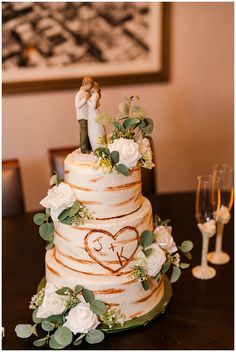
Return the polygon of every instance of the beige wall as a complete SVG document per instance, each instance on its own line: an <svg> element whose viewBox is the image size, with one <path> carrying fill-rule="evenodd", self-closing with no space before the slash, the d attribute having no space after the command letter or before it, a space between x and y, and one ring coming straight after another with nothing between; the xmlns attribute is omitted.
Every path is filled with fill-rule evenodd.
<svg viewBox="0 0 236 352"><path fill-rule="evenodd" d="M155 122L154 138L157 167L158 192L170 192L194 190L196 175L210 172L211 165L216 162L233 163L233 3L173 3L172 7L171 32L171 80L167 83L162 83L112 87L105 87L102 92L102 110L116 115L116 106L125 94L138 94L142 99L142 103ZM49 171L48 148L75 145L78 141L79 132L75 118L73 104L75 91L67 91L38 93L7 96L3 96L3 158L19 158L21 163L24 189L27 210L37 209L39 200L44 196L48 188Z"/></svg>

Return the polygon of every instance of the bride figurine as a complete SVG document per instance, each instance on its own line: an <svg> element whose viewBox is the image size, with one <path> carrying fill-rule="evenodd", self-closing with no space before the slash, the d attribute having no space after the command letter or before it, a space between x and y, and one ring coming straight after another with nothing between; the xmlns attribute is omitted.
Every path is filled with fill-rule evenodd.
<svg viewBox="0 0 236 352"><path fill-rule="evenodd" d="M88 106L88 134L90 143L93 151L97 148L102 146L100 142L99 144L99 137L105 136L105 131L104 127L96 122L96 118L99 113L98 107L100 106L101 90L99 84L96 82L94 82L93 86L90 92L91 93L91 97L87 100Z"/></svg>

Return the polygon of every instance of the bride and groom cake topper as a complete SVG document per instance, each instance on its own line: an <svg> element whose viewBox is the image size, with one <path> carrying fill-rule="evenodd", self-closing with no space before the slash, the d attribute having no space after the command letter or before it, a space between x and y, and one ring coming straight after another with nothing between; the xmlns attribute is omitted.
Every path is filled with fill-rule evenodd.
<svg viewBox="0 0 236 352"><path fill-rule="evenodd" d="M100 145L98 141L98 138L105 135L104 127L96 122L96 118L99 113L98 109L100 105L101 91L99 84L93 80L93 78L87 76L82 79L82 85L77 93L76 92L75 101L76 117L79 123L80 127L80 146L81 152L87 154L99 147Z"/></svg>

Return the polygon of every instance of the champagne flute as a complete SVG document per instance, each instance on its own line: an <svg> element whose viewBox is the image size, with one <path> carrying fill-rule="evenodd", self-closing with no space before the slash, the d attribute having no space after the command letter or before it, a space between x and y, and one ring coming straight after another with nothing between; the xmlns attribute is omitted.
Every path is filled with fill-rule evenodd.
<svg viewBox="0 0 236 352"><path fill-rule="evenodd" d="M194 267L192 271L193 276L199 279L210 279L214 277L216 273L215 269L209 266L207 262L207 257L209 242L210 237L214 236L216 229L216 225L214 215L218 213L219 207L219 196L220 198L218 178L213 181L212 175L208 175L204 176L198 176L197 179L196 206L196 212L195 214L199 229L202 235L202 241L203 239L202 248L201 265Z"/></svg>
<svg viewBox="0 0 236 352"><path fill-rule="evenodd" d="M216 219L217 223L216 248L214 252L210 252L207 257L209 262L216 264L225 264L230 260L230 256L226 253L222 251L222 244L224 225L230 221L230 211L232 207L234 194L233 187L233 170L228 164L218 165L217 164L213 166L213 179L217 178L219 179L220 195L221 193L220 202L220 208L218 216Z"/></svg>

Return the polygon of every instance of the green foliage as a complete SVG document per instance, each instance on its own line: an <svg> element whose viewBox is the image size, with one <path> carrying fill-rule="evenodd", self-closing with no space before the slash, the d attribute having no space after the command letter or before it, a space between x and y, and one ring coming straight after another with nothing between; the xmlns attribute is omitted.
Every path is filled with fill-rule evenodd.
<svg viewBox="0 0 236 352"><path fill-rule="evenodd" d="M55 326L52 322L50 322L47 320L43 320L41 324L41 326L43 330L48 332L54 330Z"/></svg>
<svg viewBox="0 0 236 352"><path fill-rule="evenodd" d="M54 237L53 237L51 238L50 238L48 243L45 248L47 250L49 250L53 248L54 244Z"/></svg>
<svg viewBox="0 0 236 352"><path fill-rule="evenodd" d="M153 130L153 123L152 119L148 118L146 118L144 119L145 125L146 126L142 128L142 130L144 133L145 134L151 134Z"/></svg>
<svg viewBox="0 0 236 352"><path fill-rule="evenodd" d="M181 274L181 269L178 267L177 266L173 266L172 274L170 279L171 283L172 283L176 282L179 278Z"/></svg>
<svg viewBox="0 0 236 352"><path fill-rule="evenodd" d="M81 292L83 288L81 285L76 285L74 289L75 293L77 294Z"/></svg>
<svg viewBox="0 0 236 352"><path fill-rule="evenodd" d="M59 214L58 219L61 223L69 225L75 225L84 224L84 223L86 219L90 219L92 218L86 207L81 204L77 199L72 205L71 207L65 209ZM82 212L84 216L82 218L81 214Z"/></svg>
<svg viewBox="0 0 236 352"><path fill-rule="evenodd" d="M83 288L82 290L82 294L86 302L90 302L89 303L93 301L94 300L94 296L92 292L93 291L91 291L87 289Z"/></svg>
<svg viewBox="0 0 236 352"><path fill-rule="evenodd" d="M56 293L59 295L68 295L69 293L73 293L73 289L72 291L69 287L63 287L63 288L56 290Z"/></svg>
<svg viewBox="0 0 236 352"><path fill-rule="evenodd" d="M167 272L169 269L171 265L171 261L169 260L168 260L163 264L162 268L162 272L163 274Z"/></svg>
<svg viewBox="0 0 236 352"><path fill-rule="evenodd" d="M141 281L141 283L145 291L147 291L149 289L149 285L148 280L145 280Z"/></svg>
<svg viewBox="0 0 236 352"><path fill-rule="evenodd" d="M113 124L118 131L121 132L125 132L125 127L124 129L123 124L122 126L119 122L115 121L114 123L113 121Z"/></svg>
<svg viewBox="0 0 236 352"><path fill-rule="evenodd" d="M55 339L55 337L53 334L50 338L49 343L49 347L56 350L62 349L66 347L66 345L59 344Z"/></svg>
<svg viewBox="0 0 236 352"><path fill-rule="evenodd" d="M110 155L111 155L111 159L114 164L117 164L119 161L119 152L117 151L112 151Z"/></svg>
<svg viewBox="0 0 236 352"><path fill-rule="evenodd" d="M16 335L21 338L27 338L31 336L33 334L37 335L35 328L36 327L29 324L18 324L15 329Z"/></svg>
<svg viewBox="0 0 236 352"><path fill-rule="evenodd" d="M140 237L140 244L143 248L144 249L145 249L150 246L153 242L153 234L150 230L146 230L144 231L143 231Z"/></svg>
<svg viewBox="0 0 236 352"><path fill-rule="evenodd" d="M101 315L105 313L107 309L106 305L101 301L97 300L94 300L90 302L90 308L95 314L100 316Z"/></svg>
<svg viewBox="0 0 236 352"><path fill-rule="evenodd" d="M115 167L117 171L121 173L125 176L128 176L129 174L129 169L123 164L116 164Z"/></svg>
<svg viewBox="0 0 236 352"><path fill-rule="evenodd" d="M46 214L42 213L38 213L34 215L33 219L34 223L38 225L42 225L46 220L47 222L48 216Z"/></svg>
<svg viewBox="0 0 236 352"><path fill-rule="evenodd" d="M131 115L137 118L144 119L142 118L146 117L146 114L144 110L141 106L133 106L131 109Z"/></svg>
<svg viewBox="0 0 236 352"><path fill-rule="evenodd" d="M35 324L38 324L42 322L42 320L43 319L39 318L36 317L38 309L37 307L35 310L34 308L32 315L32 319Z"/></svg>
<svg viewBox="0 0 236 352"><path fill-rule="evenodd" d="M46 341L47 343L48 338L47 335L46 337L33 341L33 345L37 347L41 347L41 346L45 345Z"/></svg>
<svg viewBox="0 0 236 352"><path fill-rule="evenodd" d="M72 332L68 329L70 328L65 327L61 326L63 327L60 327L55 331L54 336L55 340L58 344L66 346L70 344L72 342L73 336Z"/></svg>
<svg viewBox="0 0 236 352"><path fill-rule="evenodd" d="M64 220L69 216L70 208L67 208L65 209L59 214L58 219L60 221Z"/></svg>
<svg viewBox="0 0 236 352"><path fill-rule="evenodd" d="M118 107L118 109L121 114L121 115L126 116L130 115L129 114L130 105L129 101L126 100L126 101L120 103Z"/></svg>
<svg viewBox="0 0 236 352"><path fill-rule="evenodd" d="M59 325L63 325L63 324L65 321L64 317L61 313L60 315L53 315L49 317L46 318L46 320L52 323L57 326Z"/></svg>
<svg viewBox="0 0 236 352"><path fill-rule="evenodd" d="M81 205L81 204L77 199L73 204L71 208L70 209L69 213L69 217L72 217L78 213L80 209Z"/></svg>
<svg viewBox="0 0 236 352"><path fill-rule="evenodd" d="M49 223L44 223L41 225L40 225L39 229L39 233L42 238L47 241L50 241L53 235L54 227L53 223L51 222Z"/></svg>
<svg viewBox="0 0 236 352"><path fill-rule="evenodd" d="M112 116L106 113L102 113L98 115L95 120L98 124L100 124L104 126L111 124L113 121L113 120Z"/></svg>
<svg viewBox="0 0 236 352"><path fill-rule="evenodd" d="M191 241L187 240L183 241L180 247L179 247L182 252L187 253L185 252L190 252L193 248L193 243Z"/></svg>
<svg viewBox="0 0 236 352"><path fill-rule="evenodd" d="M94 344L99 343L102 341L103 341L104 337L105 337L103 332L100 330L92 330L88 332L85 337L86 341L90 344Z"/></svg>
<svg viewBox="0 0 236 352"><path fill-rule="evenodd" d="M167 226L167 225L170 221L169 219L162 221L160 217L156 214L154 217L154 226L155 228L159 226Z"/></svg>
<svg viewBox="0 0 236 352"><path fill-rule="evenodd" d="M180 263L180 267L181 269L185 269L189 267L191 265L188 263Z"/></svg>
<svg viewBox="0 0 236 352"><path fill-rule="evenodd" d="M143 252L144 253L146 257L150 256L152 252L152 248L147 248L149 249L144 249Z"/></svg>
<svg viewBox="0 0 236 352"><path fill-rule="evenodd" d="M73 345L75 346L79 346L82 342L85 335L86 334L82 334L74 341Z"/></svg>
<svg viewBox="0 0 236 352"><path fill-rule="evenodd" d="M140 122L141 121L137 118L132 117L125 119L125 120L123 124L123 127L126 129L136 128L137 126Z"/></svg>

